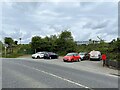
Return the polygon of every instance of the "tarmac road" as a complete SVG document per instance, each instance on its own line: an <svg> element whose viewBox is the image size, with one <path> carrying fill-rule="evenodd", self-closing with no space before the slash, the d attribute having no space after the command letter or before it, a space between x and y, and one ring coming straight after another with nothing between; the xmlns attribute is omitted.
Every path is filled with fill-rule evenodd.
<svg viewBox="0 0 120 90"><path fill-rule="evenodd" d="M28 59L2 59L2 88L87 88L91 89L98 88L118 88L118 77L111 76L98 71L97 73L94 69L94 72L90 72L89 70L85 70L84 67L86 66L83 66L80 68L77 67L76 64L70 63L66 63L61 61L56 59L54 60L46 60L42 59L38 60ZM82 63L80 62L74 62L77 63ZM71 66L73 65L74 67ZM59 63L57 62L59 61Z"/></svg>

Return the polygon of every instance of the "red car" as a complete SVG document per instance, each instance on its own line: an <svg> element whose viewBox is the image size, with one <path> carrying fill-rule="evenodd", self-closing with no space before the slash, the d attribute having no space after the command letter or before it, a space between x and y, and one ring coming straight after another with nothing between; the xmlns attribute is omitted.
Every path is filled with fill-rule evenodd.
<svg viewBox="0 0 120 90"><path fill-rule="evenodd" d="M68 53L67 55L63 57L63 60L64 62L69 61L73 61L71 62L76 61L80 61L80 55L77 53Z"/></svg>

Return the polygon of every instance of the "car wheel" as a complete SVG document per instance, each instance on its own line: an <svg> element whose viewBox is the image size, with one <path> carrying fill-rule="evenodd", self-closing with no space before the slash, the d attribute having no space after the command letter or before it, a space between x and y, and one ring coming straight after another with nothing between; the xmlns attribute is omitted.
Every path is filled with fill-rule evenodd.
<svg viewBox="0 0 120 90"><path fill-rule="evenodd" d="M71 63L72 62L75 60L71 59Z"/></svg>
<svg viewBox="0 0 120 90"><path fill-rule="evenodd" d="M82 60L78 59L78 63L79 62Z"/></svg>
<svg viewBox="0 0 120 90"><path fill-rule="evenodd" d="M102 59L99 58L98 60L100 61Z"/></svg>
<svg viewBox="0 0 120 90"><path fill-rule="evenodd" d="M37 59L40 59L39 55L38 57L37 55Z"/></svg>
<svg viewBox="0 0 120 90"><path fill-rule="evenodd" d="M62 61L67 62L65 60Z"/></svg>

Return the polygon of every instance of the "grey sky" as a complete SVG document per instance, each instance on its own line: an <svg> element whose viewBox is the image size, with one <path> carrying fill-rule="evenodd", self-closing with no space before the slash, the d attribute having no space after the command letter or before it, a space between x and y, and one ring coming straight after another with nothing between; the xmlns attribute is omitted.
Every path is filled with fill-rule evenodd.
<svg viewBox="0 0 120 90"><path fill-rule="evenodd" d="M30 42L32 37L36 35L42 36L43 37L47 35L59 34L62 30L66 29L70 29L68 30L71 31L74 38L74 40L81 40L79 41L93 39L98 40L97 37L98 36L107 41L111 41L113 39L118 37L118 3L116 2L56 2L58 3L54 2L5 2L3 3L2 4L2 14L0 14L0 17L2 17L2 28L1 33L2 37L1 39L5 37L5 36L9 36L16 40L19 40L20 36L22 39L22 43L28 43Z"/></svg>

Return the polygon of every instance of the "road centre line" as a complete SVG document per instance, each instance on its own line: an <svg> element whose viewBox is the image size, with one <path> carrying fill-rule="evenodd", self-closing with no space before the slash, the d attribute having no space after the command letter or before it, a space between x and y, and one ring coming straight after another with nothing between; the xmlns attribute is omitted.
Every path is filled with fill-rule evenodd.
<svg viewBox="0 0 120 90"><path fill-rule="evenodd" d="M81 87L86 88L90 90L94 90L93 89L87 86L81 84L68 79L61 77L51 73L38 69L36 69L36 68L25 65L17 63L9 62L11 63L20 65L34 70L41 72L46 74L60 79L68 82L76 85Z"/></svg>

